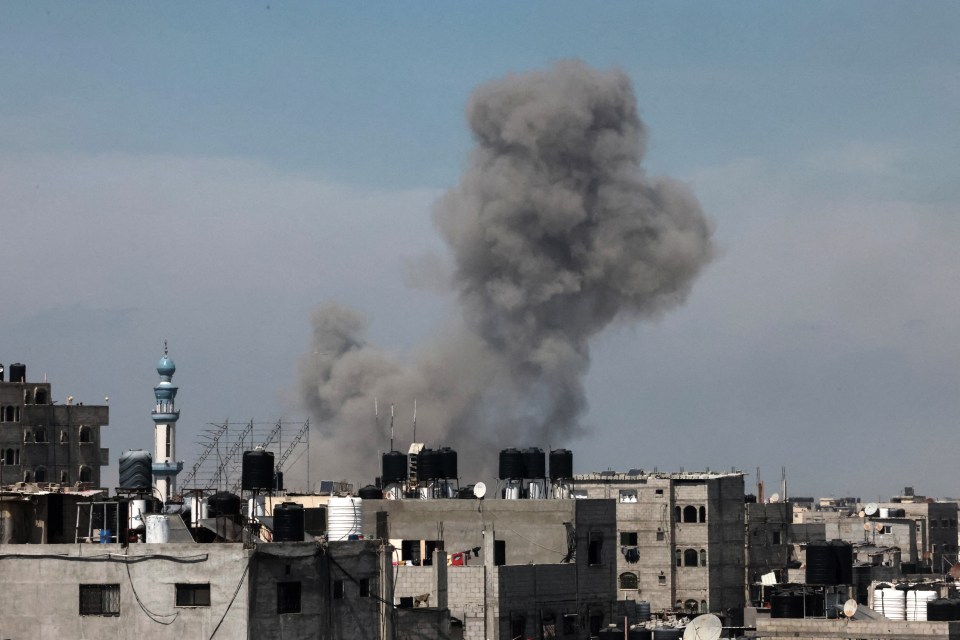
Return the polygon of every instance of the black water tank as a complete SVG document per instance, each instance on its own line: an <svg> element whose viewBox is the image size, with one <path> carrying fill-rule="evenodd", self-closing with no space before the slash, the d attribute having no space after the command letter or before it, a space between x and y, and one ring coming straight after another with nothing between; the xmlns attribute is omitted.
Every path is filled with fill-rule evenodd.
<svg viewBox="0 0 960 640"><path fill-rule="evenodd" d="M628 640L651 640L652 636L652 630L645 628L640 627L629 629L628 634Z"/></svg>
<svg viewBox="0 0 960 640"><path fill-rule="evenodd" d="M475 499L474 490L474 485L469 485L458 489L457 496L458 499Z"/></svg>
<svg viewBox="0 0 960 640"><path fill-rule="evenodd" d="M150 490L152 486L152 457L150 453L144 450L129 450L121 454L119 461L119 484L122 489Z"/></svg>
<svg viewBox="0 0 960 640"><path fill-rule="evenodd" d="M440 459L437 451L429 448L424 448L419 454L417 460L417 475L419 480L425 480L436 479L441 477Z"/></svg>
<svg viewBox="0 0 960 640"><path fill-rule="evenodd" d="M438 450L437 454L439 458L439 462L441 477L448 480L456 480L458 477L457 452L449 447L443 447Z"/></svg>
<svg viewBox="0 0 960 640"><path fill-rule="evenodd" d="M401 483L406 479L407 473L407 456L397 451L390 451L382 455L382 483L385 485Z"/></svg>
<svg viewBox="0 0 960 640"><path fill-rule="evenodd" d="M685 627L660 627L653 630L652 637L655 640L678 640L682 638L685 632Z"/></svg>
<svg viewBox="0 0 960 640"><path fill-rule="evenodd" d="M304 510L302 505L290 502L285 502L273 507L273 542L280 542L291 541L300 542L304 541Z"/></svg>
<svg viewBox="0 0 960 640"><path fill-rule="evenodd" d="M612 626L601 630L598 635L600 640L622 640L624 636L624 631L616 626Z"/></svg>
<svg viewBox="0 0 960 640"><path fill-rule="evenodd" d="M24 364L20 363L15 363L10 365L9 370L9 382L25 382L26 378L26 368Z"/></svg>
<svg viewBox="0 0 960 640"><path fill-rule="evenodd" d="M524 471L523 460L523 455L518 449L512 448L501 450L499 457L499 479L522 479Z"/></svg>
<svg viewBox="0 0 960 640"><path fill-rule="evenodd" d="M373 485L367 485L358 490L358 497L364 500L381 499L383 498L383 490Z"/></svg>
<svg viewBox="0 0 960 640"><path fill-rule="evenodd" d="M651 606L650 602L646 601L639 601L637 604L637 610L636 608L637 618L641 621L649 621L651 618Z"/></svg>
<svg viewBox="0 0 960 640"><path fill-rule="evenodd" d="M845 585L850 585L854 583L853 576L853 554L852 543L840 540L831 541L837 565L837 582L834 584Z"/></svg>
<svg viewBox="0 0 960 640"><path fill-rule="evenodd" d="M782 593L771 596L771 618L804 618L804 594Z"/></svg>
<svg viewBox="0 0 960 640"><path fill-rule="evenodd" d="M225 517L237 520L241 513L241 498L235 494L228 492L218 492L210 496L207 500L207 517L212 518Z"/></svg>
<svg viewBox="0 0 960 640"><path fill-rule="evenodd" d="M242 480L241 485L243 490L271 490L274 484L274 453L262 450L244 451L242 458Z"/></svg>
<svg viewBox="0 0 960 640"><path fill-rule="evenodd" d="M952 621L957 619L957 601L950 599L940 599L931 600L926 603L927 607L927 621Z"/></svg>
<svg viewBox="0 0 960 640"><path fill-rule="evenodd" d="M571 451L566 449L557 449L551 451L549 456L550 472L550 479L553 481L573 478L573 455Z"/></svg>
<svg viewBox="0 0 960 640"><path fill-rule="evenodd" d="M839 585L838 578L837 554L832 544L824 540L816 540L808 543L806 549L806 584L817 585Z"/></svg>
<svg viewBox="0 0 960 640"><path fill-rule="evenodd" d="M523 450L522 454L523 458L524 472L524 478L531 479L541 479L546 478L546 470L545 455L542 449L536 447L532 447Z"/></svg>

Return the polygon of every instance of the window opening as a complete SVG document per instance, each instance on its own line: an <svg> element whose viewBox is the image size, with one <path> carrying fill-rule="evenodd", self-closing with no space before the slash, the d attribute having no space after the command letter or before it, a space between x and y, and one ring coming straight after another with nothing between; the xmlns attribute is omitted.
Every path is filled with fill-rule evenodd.
<svg viewBox="0 0 960 640"><path fill-rule="evenodd" d="M692 549L686 549L683 554L683 563L685 567L694 567L698 566L698 555L696 550Z"/></svg>
<svg viewBox="0 0 960 640"><path fill-rule="evenodd" d="M693 506L686 506L683 511L683 521L686 523L697 523L697 508Z"/></svg>
<svg viewBox="0 0 960 640"><path fill-rule="evenodd" d="M703 505L699 509L699 522L701 523L705 523L706 521L706 509Z"/></svg>
<svg viewBox="0 0 960 640"><path fill-rule="evenodd" d="M588 533L588 564L594 566L601 564L601 556L603 537L601 532L594 532L596 531Z"/></svg>
<svg viewBox="0 0 960 640"><path fill-rule="evenodd" d="M211 603L210 598L210 583L204 583L200 584L175 584L175 605L179 607L209 607Z"/></svg>
<svg viewBox="0 0 960 640"><path fill-rule="evenodd" d="M636 546L637 544L638 536L637 532L633 532L622 531L620 534L620 544L623 546Z"/></svg>
<svg viewBox="0 0 960 640"><path fill-rule="evenodd" d="M630 572L626 572L619 575L619 588L622 590L636 590L638 587L638 576L634 573Z"/></svg>
<svg viewBox="0 0 960 640"><path fill-rule="evenodd" d="M344 582L341 578L333 581L333 599L342 599L344 596Z"/></svg>
<svg viewBox="0 0 960 640"><path fill-rule="evenodd" d="M298 580L297 582L277 582L277 614L299 613L301 610L301 584Z"/></svg>
<svg viewBox="0 0 960 640"><path fill-rule="evenodd" d="M120 611L120 584L80 584L79 589L79 615L119 616Z"/></svg>

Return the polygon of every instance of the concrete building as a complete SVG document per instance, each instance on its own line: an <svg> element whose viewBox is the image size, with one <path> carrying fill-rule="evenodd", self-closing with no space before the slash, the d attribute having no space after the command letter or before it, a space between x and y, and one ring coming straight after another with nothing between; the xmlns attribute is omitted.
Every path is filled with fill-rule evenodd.
<svg viewBox="0 0 960 640"><path fill-rule="evenodd" d="M385 536L394 548L394 594L397 604L421 602L446 608L461 624L465 640L526 637L586 638L614 620L617 545L614 502L610 500L500 500L414 499L410 500L367 500L363 501L364 535ZM451 565L436 566L436 557L450 557Z"/></svg>
<svg viewBox="0 0 960 640"><path fill-rule="evenodd" d="M81 483L88 487L100 487L100 467L109 463L109 450L101 447L101 428L109 423L108 406L76 404L70 396L64 404L56 404L52 398L51 384L47 382L27 382L25 365L15 364L9 366L9 381L4 380L3 369L0 365L0 486L18 482L51 483L66 485Z"/></svg>
<svg viewBox="0 0 960 640"><path fill-rule="evenodd" d="M645 473L639 469L628 473L604 472L574 477L574 495L578 498L603 498L616 500L617 540L618 548L615 584L619 600L648 601L653 610L681 609L691 614L711 612L724 616L728 620L738 620L744 604L744 478L742 473Z"/></svg>
<svg viewBox="0 0 960 640"><path fill-rule="evenodd" d="M311 542L262 544L252 548L242 544L178 544L0 545L0 581L17 587L0 591L0 631L5 639L97 637L169 639L210 638L368 640L393 638L392 583L389 579L389 556L376 540L322 544Z"/></svg>

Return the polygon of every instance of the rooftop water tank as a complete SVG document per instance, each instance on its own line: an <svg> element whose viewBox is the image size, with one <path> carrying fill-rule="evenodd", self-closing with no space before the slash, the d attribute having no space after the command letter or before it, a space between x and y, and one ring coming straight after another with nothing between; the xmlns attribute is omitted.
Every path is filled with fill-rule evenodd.
<svg viewBox="0 0 960 640"><path fill-rule="evenodd" d="M291 541L300 542L304 541L304 510L301 504L290 502L284 502L275 506L273 510L273 542L280 542Z"/></svg>
<svg viewBox="0 0 960 640"><path fill-rule="evenodd" d="M442 479L453 480L458 479L457 452L449 447L441 447L438 451L440 471Z"/></svg>
<svg viewBox="0 0 960 640"><path fill-rule="evenodd" d="M429 480L441 478L440 460L437 451L429 448L424 448L419 453L417 459L417 476L419 480Z"/></svg>
<svg viewBox="0 0 960 640"><path fill-rule="evenodd" d="M9 370L9 382L25 382L26 378L26 368L24 364L20 363L15 363L10 365Z"/></svg>
<svg viewBox="0 0 960 640"><path fill-rule="evenodd" d="M499 478L505 480L521 480L524 476L523 454L518 449L512 448L501 450L499 457Z"/></svg>
<svg viewBox="0 0 960 640"><path fill-rule="evenodd" d="M816 540L808 543L806 549L806 583L813 585L835 585L840 584L838 580L838 571L837 554L833 546L825 540Z"/></svg>
<svg viewBox="0 0 960 640"><path fill-rule="evenodd" d="M127 489L150 491L152 486L152 455L144 450L129 450L121 454L119 461L119 480L120 488Z"/></svg>
<svg viewBox="0 0 960 640"><path fill-rule="evenodd" d="M555 481L569 479L573 479L573 455L571 451L566 449L557 449L551 451L549 456L550 472L550 477L551 481Z"/></svg>
<svg viewBox="0 0 960 640"><path fill-rule="evenodd" d="M531 479L541 479L546 478L546 470L545 455L542 449L535 447L531 447L523 450L522 454L523 458L524 472L524 478Z"/></svg>
<svg viewBox="0 0 960 640"><path fill-rule="evenodd" d="M390 451L382 455L382 483L385 485L402 483L406 479L407 471L407 464L408 460L406 455L397 451Z"/></svg>
<svg viewBox="0 0 960 640"><path fill-rule="evenodd" d="M376 499L383 499L383 490L375 485L367 485L358 490L358 494L360 498L365 500Z"/></svg>
<svg viewBox="0 0 960 640"><path fill-rule="evenodd" d="M804 598L803 594L789 593L774 594L771 598L771 618L803 618L805 610Z"/></svg>
<svg viewBox="0 0 960 640"><path fill-rule="evenodd" d="M207 516L210 518L226 517L237 521L241 514L242 499L237 495L229 492L216 492L207 499Z"/></svg>
<svg viewBox="0 0 960 640"><path fill-rule="evenodd" d="M360 536L362 527L362 499L358 497L346 497L329 497L327 508L327 533L329 541L349 540L351 536Z"/></svg>
<svg viewBox="0 0 960 640"><path fill-rule="evenodd" d="M242 471L241 486L243 490L271 490L274 485L274 453L259 449L257 450L244 452L242 458Z"/></svg>

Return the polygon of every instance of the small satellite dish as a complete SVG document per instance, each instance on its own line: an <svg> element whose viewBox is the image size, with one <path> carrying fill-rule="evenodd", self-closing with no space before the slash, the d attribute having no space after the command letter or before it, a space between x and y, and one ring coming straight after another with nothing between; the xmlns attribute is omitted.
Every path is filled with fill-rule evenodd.
<svg viewBox="0 0 960 640"><path fill-rule="evenodd" d="M870 503L864 506L864 512L866 516L873 516L877 514L879 510L878 504L874 503Z"/></svg>
<svg viewBox="0 0 960 640"><path fill-rule="evenodd" d="M858 513L858 515L860 518L864 518L865 516L865 511L861 509Z"/></svg>
<svg viewBox="0 0 960 640"><path fill-rule="evenodd" d="M716 616L712 614L703 614L695 618L686 627L682 636L684 640L719 640L723 628L721 620Z"/></svg>
<svg viewBox="0 0 960 640"><path fill-rule="evenodd" d="M481 482L477 482L474 486L473 491L474 496L478 499L483 499L486 493L486 487L485 483Z"/></svg>
<svg viewBox="0 0 960 640"><path fill-rule="evenodd" d="M770 497L769 501L771 504L775 503L779 503L780 497L778 493L773 493Z"/></svg>
<svg viewBox="0 0 960 640"><path fill-rule="evenodd" d="M857 601L851 598L846 601L843 606L843 612L845 617L849 618L853 618L857 611L858 605Z"/></svg>
<svg viewBox="0 0 960 640"><path fill-rule="evenodd" d="M877 532L882 533L884 530L884 526L883 524L879 522L875 524L875 528Z"/></svg>
<svg viewBox="0 0 960 640"><path fill-rule="evenodd" d="M873 528L871 524L872 523L866 522L863 525L863 527L865 531L869 531Z"/></svg>

